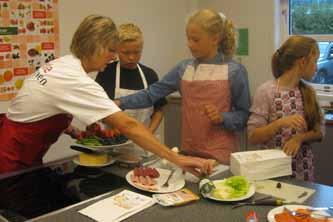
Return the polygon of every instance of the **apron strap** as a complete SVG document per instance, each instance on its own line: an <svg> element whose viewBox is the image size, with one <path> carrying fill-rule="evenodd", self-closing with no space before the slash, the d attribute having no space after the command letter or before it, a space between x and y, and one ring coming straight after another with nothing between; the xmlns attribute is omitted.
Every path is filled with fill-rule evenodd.
<svg viewBox="0 0 333 222"><path fill-rule="evenodd" d="M119 89L120 87L120 61L118 61L116 68L116 82L115 89Z"/></svg>
<svg viewBox="0 0 333 222"><path fill-rule="evenodd" d="M118 61L116 68L116 82L115 89L120 89L120 61ZM148 84L144 74L139 64L137 64L138 69L144 86L144 88L145 90L148 86Z"/></svg>

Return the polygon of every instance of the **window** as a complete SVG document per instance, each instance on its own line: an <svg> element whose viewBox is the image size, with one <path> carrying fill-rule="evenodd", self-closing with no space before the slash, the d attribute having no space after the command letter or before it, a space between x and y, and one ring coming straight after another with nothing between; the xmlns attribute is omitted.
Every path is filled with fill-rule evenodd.
<svg viewBox="0 0 333 222"><path fill-rule="evenodd" d="M329 35L333 34L333 0L289 0L289 13L290 17L289 22L290 22L289 27L289 33L293 35L295 34L300 35Z"/></svg>
<svg viewBox="0 0 333 222"><path fill-rule="evenodd" d="M333 97L333 0L281 0L281 12L282 23L286 24L285 26L281 25L281 39L285 39L289 35L307 35L317 40L320 51L320 57L318 60L318 70L311 81L319 96L323 97L328 96Z"/></svg>

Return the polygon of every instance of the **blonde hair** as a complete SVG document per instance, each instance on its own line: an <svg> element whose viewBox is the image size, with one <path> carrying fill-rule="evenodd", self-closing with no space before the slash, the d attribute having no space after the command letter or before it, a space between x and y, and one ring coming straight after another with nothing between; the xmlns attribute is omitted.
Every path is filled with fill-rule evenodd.
<svg viewBox="0 0 333 222"><path fill-rule="evenodd" d="M139 40L143 40L143 36L142 32L139 27L135 25L132 23L125 23L127 24L123 24L118 27L119 37L119 41L121 42L134 41Z"/></svg>
<svg viewBox="0 0 333 222"><path fill-rule="evenodd" d="M85 18L81 23L74 34L71 44L70 49L73 55L80 59L85 58L89 58L99 54L108 47L109 47L117 43L118 39L118 34L116 26L114 22L108 17L97 15L90 15Z"/></svg>
<svg viewBox="0 0 333 222"><path fill-rule="evenodd" d="M234 26L232 22L226 18L221 16L220 14L213 10L207 9L202 9L192 14L188 19L187 24L196 24L200 26L203 30L212 35L216 34L220 35L220 39L219 51L223 53L227 57L231 57L234 55L236 47L236 35Z"/></svg>
<svg viewBox="0 0 333 222"><path fill-rule="evenodd" d="M271 65L273 74L275 78L279 78L283 73L291 69L295 64L296 60L303 58L309 61L315 53L319 53L319 49L316 41L312 38L304 36L290 36L284 43L273 55ZM299 86L302 96L304 107L304 112L306 121L308 125L309 130L315 129L321 121L322 117L320 109L313 89L302 81L299 81Z"/></svg>

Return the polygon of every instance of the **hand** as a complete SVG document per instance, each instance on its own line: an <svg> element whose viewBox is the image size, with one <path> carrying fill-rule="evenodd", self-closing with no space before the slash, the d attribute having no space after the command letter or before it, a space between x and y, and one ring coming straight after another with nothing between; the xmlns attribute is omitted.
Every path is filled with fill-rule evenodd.
<svg viewBox="0 0 333 222"><path fill-rule="evenodd" d="M222 117L216 106L211 104L209 104L204 106L205 112L206 114L213 124L221 124L223 121Z"/></svg>
<svg viewBox="0 0 333 222"><path fill-rule="evenodd" d="M179 161L178 165L185 170L191 173L196 176L200 177L202 175L210 175L216 162L215 160L209 159L203 159L203 158L187 156L179 155L180 160Z"/></svg>
<svg viewBox="0 0 333 222"><path fill-rule="evenodd" d="M302 115L296 114L295 115L287 116L277 120L280 127L287 127L294 128L298 130L302 130L306 131L307 129L307 124L305 120Z"/></svg>
<svg viewBox="0 0 333 222"><path fill-rule="evenodd" d="M118 99L113 100L114 103L118 106L119 108L121 104L121 101Z"/></svg>
<svg viewBox="0 0 333 222"><path fill-rule="evenodd" d="M149 127L146 129L152 134L154 134L155 130Z"/></svg>
<svg viewBox="0 0 333 222"><path fill-rule="evenodd" d="M84 138L85 134L85 132L80 130L77 128L73 126L69 126L65 131L64 133L69 135L70 137L74 139L81 140Z"/></svg>
<svg viewBox="0 0 333 222"><path fill-rule="evenodd" d="M286 154L291 156L295 156L300 148L302 143L302 141L298 135L296 135L294 136L286 142L284 146L283 145L283 150Z"/></svg>
<svg viewBox="0 0 333 222"><path fill-rule="evenodd" d="M100 133L102 131L101 126L101 125L97 123L93 123L93 124L87 126L86 129L87 134L92 135L96 135Z"/></svg>

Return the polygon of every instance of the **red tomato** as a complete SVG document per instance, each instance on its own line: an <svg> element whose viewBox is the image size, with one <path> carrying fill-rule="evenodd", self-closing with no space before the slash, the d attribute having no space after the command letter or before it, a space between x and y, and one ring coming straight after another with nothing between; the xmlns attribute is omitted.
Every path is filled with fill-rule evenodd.
<svg viewBox="0 0 333 222"><path fill-rule="evenodd" d="M133 172L135 176L139 176L139 169L138 168L134 168Z"/></svg>

